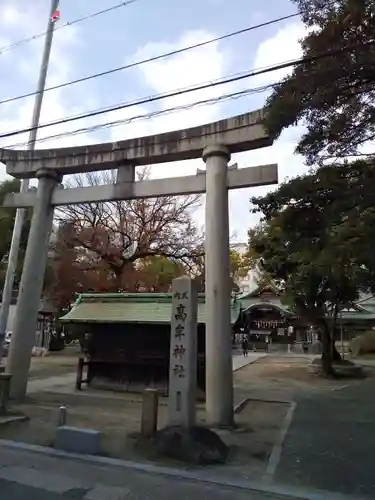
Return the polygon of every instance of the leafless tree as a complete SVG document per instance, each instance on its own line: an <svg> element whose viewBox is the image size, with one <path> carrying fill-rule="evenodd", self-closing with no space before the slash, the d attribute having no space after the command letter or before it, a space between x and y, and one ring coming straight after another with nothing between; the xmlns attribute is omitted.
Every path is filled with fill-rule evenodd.
<svg viewBox="0 0 375 500"><path fill-rule="evenodd" d="M203 239L192 216L194 211L200 206L201 196L170 196L157 198L86 204L63 207L58 210L57 217L59 224L69 224L69 244L80 250L78 258L82 269L102 269L104 264L114 279L116 290L129 289L130 274L137 268L137 261L154 256L161 256L184 263L189 267L203 251ZM114 182L114 171L90 173L74 176L65 184L66 188L109 184ZM150 171L145 167L138 172L138 180L146 180Z"/></svg>

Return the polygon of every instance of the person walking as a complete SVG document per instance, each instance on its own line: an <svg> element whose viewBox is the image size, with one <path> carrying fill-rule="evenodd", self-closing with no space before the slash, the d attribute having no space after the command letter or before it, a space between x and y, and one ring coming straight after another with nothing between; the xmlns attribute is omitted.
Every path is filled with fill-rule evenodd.
<svg viewBox="0 0 375 500"><path fill-rule="evenodd" d="M246 337L244 337L241 344L243 353L243 356L246 357L248 356L248 341Z"/></svg>

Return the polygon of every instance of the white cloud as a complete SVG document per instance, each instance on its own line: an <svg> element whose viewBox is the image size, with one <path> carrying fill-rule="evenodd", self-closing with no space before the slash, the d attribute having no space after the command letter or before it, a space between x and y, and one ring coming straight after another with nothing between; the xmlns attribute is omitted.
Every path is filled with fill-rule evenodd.
<svg viewBox="0 0 375 500"><path fill-rule="evenodd" d="M269 66L278 65L302 57L302 51L299 40L307 35L307 31L304 25L299 20L288 24L279 29L273 37L268 39L259 45L254 61L253 67L258 70ZM266 84L275 82L280 80L289 74L293 68L286 68L256 76L256 84Z"/></svg>
<svg viewBox="0 0 375 500"><path fill-rule="evenodd" d="M127 121L136 116L147 116L150 110L144 106L138 106L133 108L127 108L110 113L107 118L108 122L124 121L124 124L114 126L111 130L111 141L115 142L132 138L135 138L153 134L154 132L153 122L149 120L142 121L138 120Z"/></svg>
<svg viewBox="0 0 375 500"><path fill-rule="evenodd" d="M9 44L9 39L8 39L2 36L0 36L0 48L1 49L6 48ZM2 58L6 57L7 52L5 51L3 52L2 53L0 49L0 52L1 59Z"/></svg>
<svg viewBox="0 0 375 500"><path fill-rule="evenodd" d="M147 83L154 92L160 94L196 86L222 78L227 73L226 55L220 50L217 42L208 45L154 62L140 66L140 75L143 81ZM205 123L216 119L218 112L218 106L208 106L204 108L186 110L157 118L153 122L159 132L175 130L177 122L182 127L189 127ZM198 44L214 37L212 33L201 31L195 31L184 34L175 44L157 43L149 43L136 54L136 60L150 58L159 54L171 52L187 46ZM219 86L198 91L186 93L160 101L158 109L168 109L181 106L187 106L195 102L217 97L223 93Z"/></svg>
<svg viewBox="0 0 375 500"><path fill-rule="evenodd" d="M154 93L161 93L195 84L199 82L218 79L224 76L229 72L225 62L231 58L228 53L226 58L217 43L203 48L141 66L140 73ZM116 140L179 129L210 122L224 117L219 105L215 105L183 111L154 119L150 121L135 122L112 130L112 139ZM279 181L301 174L305 169L301 158L293 154L300 133L299 129L289 129L272 147L239 154L232 158L242 167L246 167L272 163L279 163ZM302 55L298 40L304 35L304 29L301 23L295 22L278 31L275 36L260 44L256 53L254 67L266 66L279 63L288 59L293 59ZM269 186L234 191L230 192L230 209L231 231L236 234L238 239L245 239L248 228L258 222L259 218L249 212L250 207L249 198L264 194L275 187ZM186 35L174 45L160 44L149 44L137 53L135 60L146 58L184 46L215 37L212 33L194 32ZM194 160L152 166L152 177L165 177L194 174L197 168L204 168L203 160ZM183 95L176 99L168 99L161 101L160 108L165 109L174 105L187 104L209 96L216 96L229 91L219 87L202 92ZM260 85L281 78L286 75L287 71L265 74ZM147 113L147 108L126 111L117 115L125 118L138 114ZM204 206L197 214L198 222L203 225L204 217Z"/></svg>
<svg viewBox="0 0 375 500"><path fill-rule="evenodd" d="M274 163L278 163L278 177L280 183L301 174L307 170L303 162L303 158L293 153L303 131L303 127L294 127L285 131L273 146L235 155L233 159L243 167ZM257 69L279 64L287 61L296 59L302 56L302 51L299 40L308 34L305 27L299 20L286 25L277 31L274 36L266 40L258 46L254 60L253 67ZM276 189L276 186L265 186L230 192L230 204L231 224L239 239L245 240L248 228L259 222L259 215L250 213L250 198L254 196L262 196L272 190ZM254 86L266 84L281 80L291 72L292 68L287 68L259 75L252 80Z"/></svg>
<svg viewBox="0 0 375 500"><path fill-rule="evenodd" d="M202 82L216 79L221 77L225 68L225 58L223 53L219 49L218 43L216 42L160 60L140 66L140 70L146 82L158 92L163 93L176 89L183 88ZM165 53L171 52L189 46L198 44L206 41L216 36L210 32L200 31L188 32L180 38L176 44L158 43L150 43L136 53L136 60L150 58ZM204 95L207 95L207 91L204 91Z"/></svg>
<svg viewBox="0 0 375 500"><path fill-rule="evenodd" d="M62 30L58 30L54 33L50 59L49 64L46 88L57 85L67 80L73 68L74 60L74 52L80 42L79 31L74 26L70 26L69 29ZM16 69L20 71L24 79L32 83L36 83L44 46L44 37L34 39L28 47L16 60Z"/></svg>
<svg viewBox="0 0 375 500"><path fill-rule="evenodd" d="M153 94L167 93L173 90L180 89L219 79L225 75L227 71L225 54L220 50L217 42L197 49L144 65L139 67L139 77L148 84ZM112 129L111 137L113 141L134 137L150 135L198 125L217 120L220 116L220 106L216 105L189 109L155 117L151 120L135 121L129 124ZM170 52L186 46L193 45L214 38L214 34L203 31L195 31L184 34L175 44L159 43L149 43L135 54L134 60L140 60L150 58L159 54ZM193 92L162 100L153 109L164 110L180 106L187 106L198 101L218 96L223 92L220 88L209 88L209 89ZM165 177L189 175L195 173L197 168L203 168L205 164L200 160L155 165L152 170L152 177ZM145 106L119 111L114 119L125 119L136 115L147 114L152 109ZM111 122L114 114L111 114Z"/></svg>
<svg viewBox="0 0 375 500"><path fill-rule="evenodd" d="M0 24L1 24L6 27L10 27L15 26L20 22L20 20L23 16L22 12L14 5L9 3L8 4L2 5L0 8Z"/></svg>
<svg viewBox="0 0 375 500"><path fill-rule="evenodd" d="M232 57L229 51L224 52L220 44L211 44L204 47L138 67L138 78L149 86L149 94L163 93L168 91L218 79L234 71L229 66ZM129 124L111 128L111 141L149 135L211 122L225 117L222 105L195 108L166 115L150 120L134 121ZM59 133L83 126L118 120L125 120L135 115L145 114L155 110L164 110L174 106L183 106L202 99L214 97L232 91L225 86L182 95L160 101L152 105L144 105L126 109L89 120L77 122L76 126L72 124L58 126L40 131L39 137ZM280 180L296 175L303 170L302 160L293 155L296 140L295 131L287 131L273 147L236 155L232 160L238 162L240 167L245 167L277 162L280 167L279 176ZM275 33L275 37L271 38L259 45L253 66L266 66L283 60L299 57L297 39L303 35L300 24L294 23ZM79 41L79 35L70 28L55 34L49 77L49 86L69 79L75 63L74 48ZM267 192L271 187L266 187L230 192L231 231L237 233L239 239L243 239L250 224L254 224L256 220L249 212L249 196ZM133 60L138 60L213 38L214 34L202 31L188 32L174 44L156 43L149 43L137 52ZM45 96L41 122L54 120L82 111L67 108L64 96L75 91L75 86L62 91L47 92ZM166 177L195 174L197 168L205 168L202 159L154 166L152 170L153 177ZM30 122L32 103L31 99L11 108L0 124L0 130L8 130L23 127ZM99 142L97 134L85 134L38 144L38 147L61 147L94 142ZM199 224L203 223L203 209L197 215ZM40 57L40 47L34 54L35 58ZM271 73L266 77L274 79L276 75ZM32 61L34 78L36 73L35 65ZM89 109L90 105L86 102L85 108ZM88 94L87 101L93 100Z"/></svg>
<svg viewBox="0 0 375 500"><path fill-rule="evenodd" d="M278 175L279 183L283 182L300 174L307 171L307 167L304 166L302 157L294 154L294 150L297 144L296 138L295 129L291 129L284 132L278 141L271 147L238 154L233 156L233 160L237 162L241 167L245 167L262 165L276 163L278 164ZM259 222L259 215L250 213L251 206L250 201L251 197L263 196L269 192L277 188L277 186L265 186L261 187L249 188L229 192L231 221L233 229L236 233L239 240L246 239L247 230L255 225Z"/></svg>

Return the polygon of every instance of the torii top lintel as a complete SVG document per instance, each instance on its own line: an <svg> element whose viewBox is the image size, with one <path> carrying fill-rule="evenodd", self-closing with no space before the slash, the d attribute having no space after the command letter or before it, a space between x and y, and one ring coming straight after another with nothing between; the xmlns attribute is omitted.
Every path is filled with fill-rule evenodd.
<svg viewBox="0 0 375 500"><path fill-rule="evenodd" d="M145 165L192 159L201 157L203 149L207 146L218 144L226 145L231 153L239 152L271 146L274 138L269 135L262 124L265 114L265 108L215 122L191 128L149 136L116 142L74 147L51 149L38 149L34 151L0 149L0 161L6 164L6 170L8 174L16 178L34 178L37 171L43 168L51 168L64 175L68 174L118 168L120 164Z"/></svg>

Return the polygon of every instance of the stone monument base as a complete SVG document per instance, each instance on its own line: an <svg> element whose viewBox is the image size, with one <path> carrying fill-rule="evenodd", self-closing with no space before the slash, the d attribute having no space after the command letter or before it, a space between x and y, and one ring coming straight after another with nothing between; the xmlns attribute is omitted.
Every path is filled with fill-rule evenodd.
<svg viewBox="0 0 375 500"><path fill-rule="evenodd" d="M333 362L332 366L335 373L338 377L357 378L361 378L365 377L365 375L362 367L348 360L343 360L340 362ZM308 368L308 372L312 374L319 375L323 375L321 356L315 358L309 363Z"/></svg>
<svg viewBox="0 0 375 500"><path fill-rule="evenodd" d="M229 453L229 448L215 432L203 427L194 427L187 429L181 426L176 425L174 426L168 426L158 431L154 436L152 440L152 444L154 451L157 456L163 456L177 459L189 463L198 465L221 464L226 463Z"/></svg>

